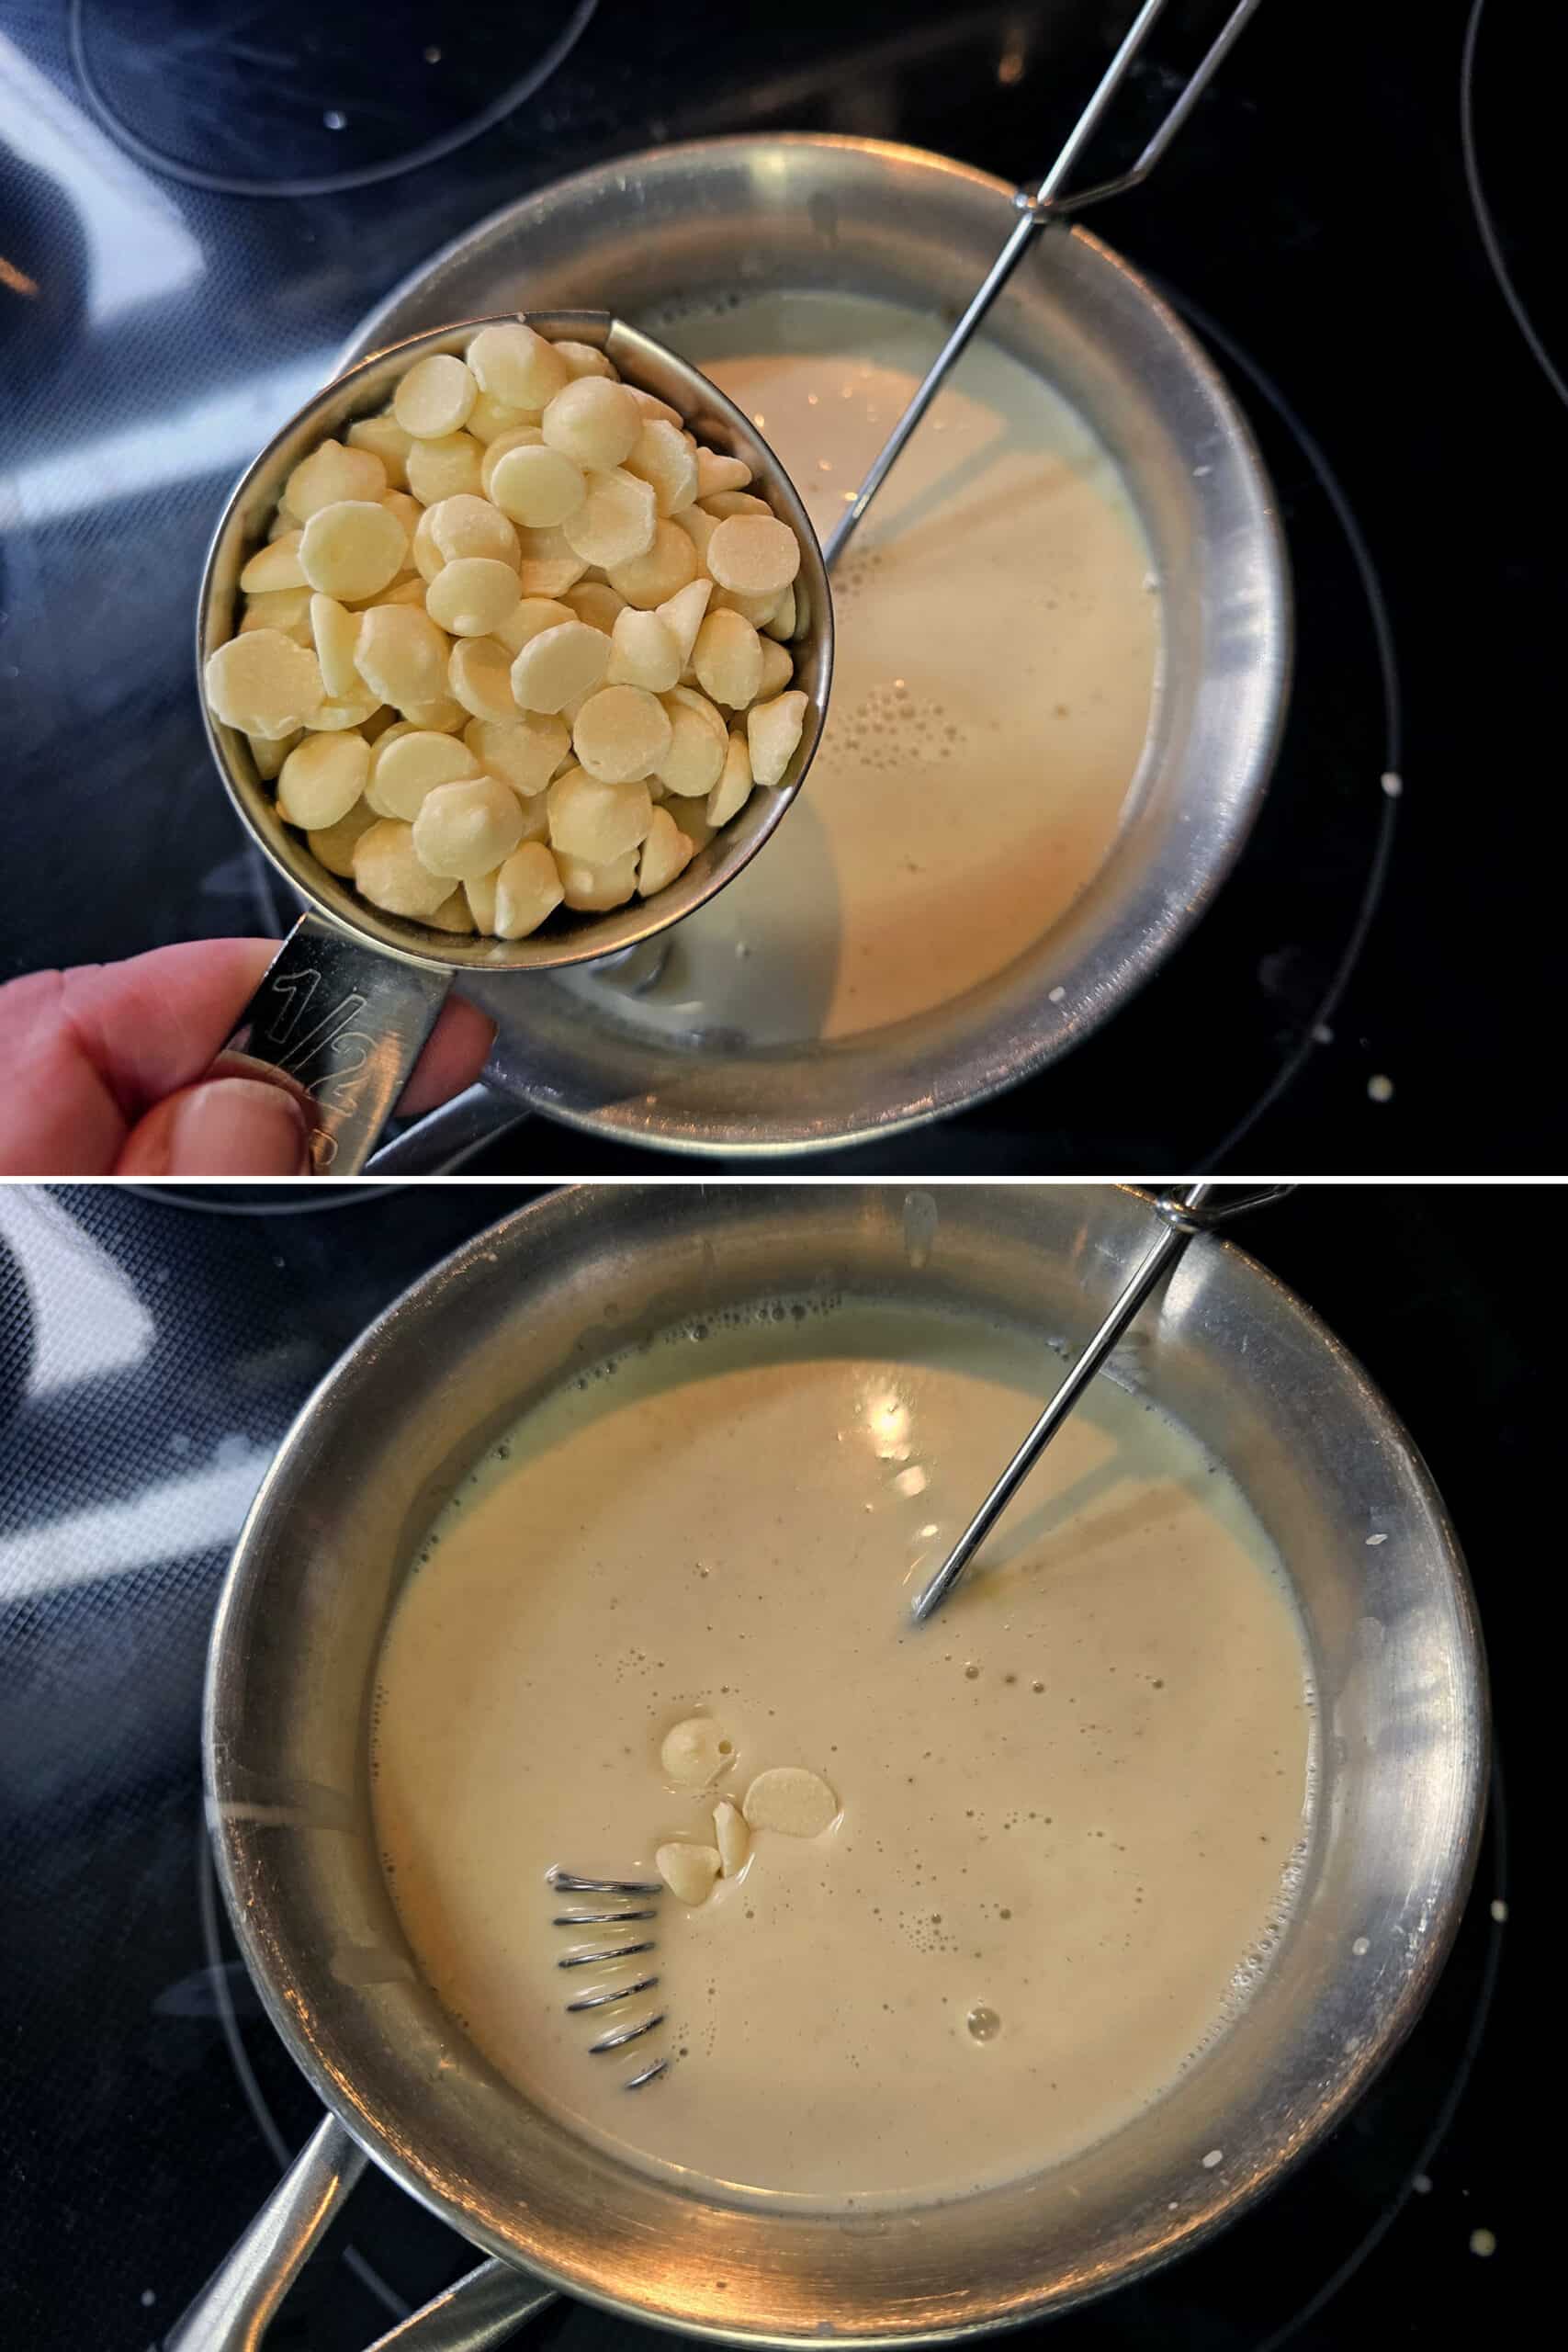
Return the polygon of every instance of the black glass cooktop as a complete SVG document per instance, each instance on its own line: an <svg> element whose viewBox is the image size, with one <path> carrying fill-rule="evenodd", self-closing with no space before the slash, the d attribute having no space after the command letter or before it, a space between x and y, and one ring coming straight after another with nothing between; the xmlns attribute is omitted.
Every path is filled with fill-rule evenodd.
<svg viewBox="0 0 1568 2352"><path fill-rule="evenodd" d="M473 1184L343 1195L330 1212L306 1188L233 1197L238 1215L146 1193L100 1188L0 1188L0 2336L7 2345L150 2352L311 2129L312 2101L263 2017L220 1918L202 1830L197 1735L204 1648L228 1550L274 1447L312 1385L381 1306L446 1251L527 1193ZM1478 1880L1450 1964L1411 2039L1342 2130L1275 2198L1206 2251L1054 2328L1062 2352L1238 2352L1468 2341L1504 2315L1522 2267L1510 2153L1522 2147L1505 2089L1529 2032L1507 1962L1506 1810L1500 1773ZM1506 1286L1497 1221L1529 1215L1522 1194L1354 1188L1292 1198L1249 1227L1257 1252L1322 1312L1391 1396L1431 1463L1467 1548L1487 1633L1505 1738L1521 1662L1542 1424L1531 1354L1535 1305ZM472 2260L459 2241L374 2174L272 2333L275 2352L354 2352ZM629 2352L641 2330L564 2305L533 2328L528 2343Z"/></svg>
<svg viewBox="0 0 1568 2352"><path fill-rule="evenodd" d="M1280 494L1299 594L1299 677L1276 782L1256 836L1214 912L1136 1004L1057 1070L985 1109L845 1166L975 1170L1280 1166L1339 1170L1557 1169L1564 1157L1561 1091L1542 1082L1542 999L1554 944L1557 868L1534 844L1556 786L1529 741L1553 737L1560 548L1568 531L1562 292L1543 167L1554 131L1536 12L1451 0L1407 9L1267 1L1166 165L1095 224L1162 286L1206 342L1257 428ZM909 141L1020 178L1040 169L1132 9L1110 0L964 7L908 0L776 10L419 0L0 0L0 349L7 426L0 452L0 701L12 777L0 822L13 887L0 974L209 933L279 928L288 913L218 788L198 728L188 632L203 547L228 482L310 388L368 305L444 242L508 200L604 156L713 131L813 128ZM530 1172L650 1165L640 1155L535 1124L494 1148L485 1166ZM1218 13L1217 0L1181 0L1137 74L1132 119L1150 116Z"/></svg>

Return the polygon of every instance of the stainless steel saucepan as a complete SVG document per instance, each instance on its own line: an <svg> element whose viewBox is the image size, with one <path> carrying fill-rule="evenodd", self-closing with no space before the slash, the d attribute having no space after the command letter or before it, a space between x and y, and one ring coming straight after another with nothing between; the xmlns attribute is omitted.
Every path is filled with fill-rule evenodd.
<svg viewBox="0 0 1568 2352"><path fill-rule="evenodd" d="M1102 869L1063 920L992 979L900 1023L832 1039L752 1035L741 1012L716 1001L677 1023L649 1019L653 1004L597 976L466 977L461 984L500 1024L488 1085L393 1147L400 1172L440 1167L529 1108L613 1140L693 1153L767 1157L874 1141L973 1105L1045 1069L1122 1009L1201 919L1238 854L1263 799L1285 708L1292 654L1287 563L1274 495L1247 424L1195 339L1125 260L1082 228L1043 229L988 316L985 332L1073 402L1114 458L1146 536L1160 600L1162 647L1147 735L1119 834ZM680 349L684 318L776 293L779 349L787 348L791 293L884 297L931 318L931 356L1018 222L1017 190L950 158L872 140L773 135L714 139L615 160L533 194L463 234L376 308L342 356L348 361L450 318L529 304L603 301ZM812 825L817 776L790 814L791 828ZM677 959L689 925L670 935Z"/></svg>
<svg viewBox="0 0 1568 2352"><path fill-rule="evenodd" d="M1066 2309L1195 2247L1272 2186L1342 2117L1413 2023L1445 1956L1472 1873L1484 1795L1487 1725L1483 1662L1466 1578L1443 1508L1409 1439L1361 1371L1301 1303L1235 1247L1200 1238L1116 1362L1116 1375L1156 1399L1231 1468L1288 1565L1311 1645L1320 1746L1314 1823L1297 1906L1268 1970L1217 2043L1155 2105L1104 2143L1021 2183L896 2216L795 2210L644 2174L588 2142L498 2076L421 1979L385 1887L371 1818L367 1724L378 1647L397 1591L436 1509L510 1418L579 1369L673 1320L742 1301L829 1291L961 1310L1075 1349L1088 1339L1147 1236L1147 1202L1110 1186L964 1187L928 1197L888 1187L579 1188L516 1212L425 1277L356 1344L310 1400L280 1450L241 1536L213 1636L204 1736L209 1817L233 1928L270 2016L330 2113L299 2165L171 2341L171 2352L228 2352L258 2345L276 2303L367 2156L491 2256L462 2286L387 2339L410 2352L495 2345L554 2288L653 2323L734 2343L939 2341Z"/></svg>

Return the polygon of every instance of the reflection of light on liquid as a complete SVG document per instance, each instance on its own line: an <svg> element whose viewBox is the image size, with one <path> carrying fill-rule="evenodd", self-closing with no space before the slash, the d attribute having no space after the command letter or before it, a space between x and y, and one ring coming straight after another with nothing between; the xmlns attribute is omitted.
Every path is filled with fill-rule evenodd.
<svg viewBox="0 0 1568 2352"><path fill-rule="evenodd" d="M870 1400L866 1412L866 1426L876 1457L883 1460L908 1460L910 1416L908 1407L891 1395L886 1395Z"/></svg>
<svg viewBox="0 0 1568 2352"><path fill-rule="evenodd" d="M929 1482L928 1475L924 1468L917 1464L901 1471L893 1481L896 1490L902 1496L911 1498L923 1492Z"/></svg>

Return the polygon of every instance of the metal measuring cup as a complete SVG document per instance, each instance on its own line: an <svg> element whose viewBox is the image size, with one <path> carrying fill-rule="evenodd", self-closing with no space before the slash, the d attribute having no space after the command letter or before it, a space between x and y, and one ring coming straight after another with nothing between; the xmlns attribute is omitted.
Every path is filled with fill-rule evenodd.
<svg viewBox="0 0 1568 2352"><path fill-rule="evenodd" d="M662 892L603 915L557 911L543 930L516 942L454 935L378 910L320 865L304 839L287 826L241 732L216 720L201 696L208 738L232 802L252 835L306 906L246 1008L228 1050L281 1072L309 1095L316 1114L311 1150L316 1171L352 1175L364 1167L429 1035L451 985L465 973L538 973L620 956L650 941L706 902L748 865L784 818L816 752L826 717L833 659L833 616L826 570L812 526L786 471L747 416L696 368L606 311L511 312L550 340L573 339L603 349L626 382L669 402L700 441L749 465L752 489L795 533L802 551L795 588L795 682L808 697L802 737L779 786L757 792ZM197 666L234 633L239 571L265 538L291 469L324 439L383 408L411 365L432 353L463 353L478 331L501 320L481 317L412 337L348 369L303 406L247 469L227 503L209 549L197 601Z"/></svg>

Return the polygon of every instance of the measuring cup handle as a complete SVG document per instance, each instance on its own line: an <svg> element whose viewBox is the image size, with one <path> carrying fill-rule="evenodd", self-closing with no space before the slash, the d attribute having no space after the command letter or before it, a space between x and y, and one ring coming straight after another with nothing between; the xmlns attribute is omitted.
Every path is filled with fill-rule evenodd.
<svg viewBox="0 0 1568 2352"><path fill-rule="evenodd" d="M165 2341L164 2352L258 2352L282 2301L357 2182L368 2160L334 2116L323 2120L273 2195ZM378 2339L367 2352L492 2352L555 2298L552 2290L503 2261L489 2260Z"/></svg>
<svg viewBox="0 0 1568 2352"><path fill-rule="evenodd" d="M226 1052L279 1069L307 1093L315 1112L310 1157L315 1173L355 1174L364 1167L434 1023L449 987L449 975L368 951L309 912L288 934L243 1012Z"/></svg>

